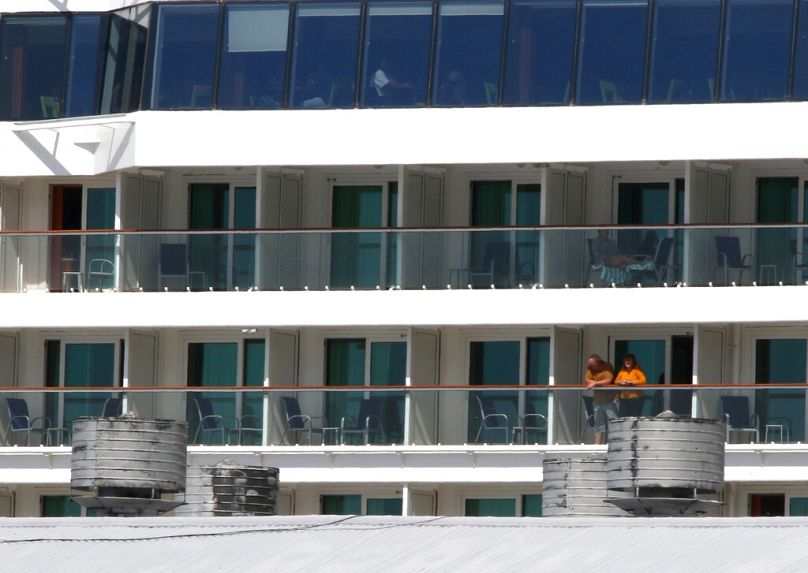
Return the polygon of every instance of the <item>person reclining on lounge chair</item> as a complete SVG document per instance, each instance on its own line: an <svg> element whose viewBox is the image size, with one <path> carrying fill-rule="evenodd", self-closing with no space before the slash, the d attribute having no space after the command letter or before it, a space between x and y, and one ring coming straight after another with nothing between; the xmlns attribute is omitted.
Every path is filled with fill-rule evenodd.
<svg viewBox="0 0 808 573"><path fill-rule="evenodd" d="M654 270L653 258L645 256L630 257L621 253L616 243L610 239L608 229L600 229L596 238L592 240L591 249L594 264L602 268L601 279L607 282L625 284L630 277L631 271L639 271Z"/></svg>

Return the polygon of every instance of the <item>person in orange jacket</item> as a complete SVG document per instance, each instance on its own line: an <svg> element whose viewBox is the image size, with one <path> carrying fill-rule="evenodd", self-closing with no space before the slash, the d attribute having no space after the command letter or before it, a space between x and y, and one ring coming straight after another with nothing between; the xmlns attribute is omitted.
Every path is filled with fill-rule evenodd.
<svg viewBox="0 0 808 573"><path fill-rule="evenodd" d="M615 380L617 385L629 388L647 384L646 377L640 366L636 363L636 357L632 354L625 354L623 361L623 366L617 374ZM635 389L626 389L621 392L619 398L620 412L620 416L624 417L628 416L635 417L642 415L643 393Z"/></svg>

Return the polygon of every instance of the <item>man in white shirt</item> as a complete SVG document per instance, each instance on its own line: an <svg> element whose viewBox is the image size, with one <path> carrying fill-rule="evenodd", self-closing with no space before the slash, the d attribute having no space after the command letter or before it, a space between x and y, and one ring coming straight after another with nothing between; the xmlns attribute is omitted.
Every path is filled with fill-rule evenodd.
<svg viewBox="0 0 808 573"><path fill-rule="evenodd" d="M396 81L390 71L390 64L385 60L381 60L379 67L375 72L372 79L374 87L378 96L384 100L388 100L395 97L397 94L401 94L412 90L414 88L408 83L401 83Z"/></svg>

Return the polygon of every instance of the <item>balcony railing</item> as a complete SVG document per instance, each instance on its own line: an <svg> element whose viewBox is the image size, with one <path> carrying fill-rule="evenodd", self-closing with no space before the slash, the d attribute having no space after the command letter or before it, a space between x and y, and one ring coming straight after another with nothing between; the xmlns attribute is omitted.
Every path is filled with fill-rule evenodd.
<svg viewBox="0 0 808 573"><path fill-rule="evenodd" d="M72 421L81 416L116 416L127 410L143 417L188 421L190 444L218 446L316 446L337 447L355 445L453 446L483 444L508 446L593 443L594 431L592 394L579 386L373 387L309 387L103 388L7 388L0 390L0 416L4 446L69 445ZM803 443L806 435L806 395L808 384L771 384L747 385L648 385L644 387L595 390L617 400L621 415L653 416L667 409L683 416L724 420L727 424L727 440L731 443Z"/></svg>
<svg viewBox="0 0 808 573"><path fill-rule="evenodd" d="M483 288L580 288L592 286L696 286L805 284L808 266L808 225L748 225L744 226L564 227L529 227L485 228L190 231L132 231L24 233L0 233L0 291L9 292L46 288L53 291L337 290Z"/></svg>

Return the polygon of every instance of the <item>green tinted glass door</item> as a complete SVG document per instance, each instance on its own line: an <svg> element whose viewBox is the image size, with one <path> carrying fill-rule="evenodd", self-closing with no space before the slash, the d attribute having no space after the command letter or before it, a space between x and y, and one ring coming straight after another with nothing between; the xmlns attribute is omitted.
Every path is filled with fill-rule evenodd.
<svg viewBox="0 0 808 573"><path fill-rule="evenodd" d="M533 338L527 339L527 360L526 385L547 387L549 383L550 338ZM524 413L528 415L537 414L544 416L547 421L549 412L548 403L548 393L544 391L527 391L526 395ZM546 443L547 437L547 431L529 431L524 437L525 443ZM528 416L526 420L526 425L536 427L544 423L539 419Z"/></svg>
<svg viewBox="0 0 808 573"><path fill-rule="evenodd" d="M537 494L522 495L522 517L542 517L542 495Z"/></svg>
<svg viewBox="0 0 808 573"><path fill-rule="evenodd" d="M256 430L263 427L264 397L262 392L241 393L241 417L240 421L243 428L252 428L253 430L243 432L242 445L255 445L261 443L261 432ZM260 339L246 339L243 344L243 386L261 388L264 384L265 356L265 341Z"/></svg>
<svg viewBox="0 0 808 573"><path fill-rule="evenodd" d="M666 340L616 340L614 348L614 365L616 373L622 366L625 354L635 354L637 363L645 374L648 385L665 383L665 376L666 366L665 362L666 348ZM646 392L643 397L642 416L654 416L665 409L664 396L663 392Z"/></svg>
<svg viewBox="0 0 808 573"><path fill-rule="evenodd" d="M406 342L372 342L370 346L371 351L370 372L370 386L404 386L406 375L406 362L407 346ZM404 392L377 393L371 394L371 398L378 398L382 400L382 425L386 443L403 444L404 432Z"/></svg>
<svg viewBox="0 0 808 573"><path fill-rule="evenodd" d="M538 281L537 269L539 268L539 240L540 236L538 232L522 231L515 233L515 259L516 279L517 283L530 284ZM515 225L520 226L540 226L540 184L518 184L516 190L517 200Z"/></svg>
<svg viewBox="0 0 808 573"><path fill-rule="evenodd" d="M380 285L383 277L381 271L381 252L382 247L381 234L377 232L361 232L359 233L338 233L333 235L331 247L331 286L341 288L353 286L357 288L372 288L376 285ZM333 190L332 211L332 228L378 228L383 226L382 207L383 186L335 186Z"/></svg>
<svg viewBox="0 0 808 573"><path fill-rule="evenodd" d="M753 270L758 274L758 280L767 284L773 284L780 280L790 281L793 274L793 262L797 247L797 230L793 228L770 228L768 229L757 229L757 268ZM758 216L757 223L798 223L798 178L760 178L758 182L757 196Z"/></svg>
<svg viewBox="0 0 808 573"><path fill-rule="evenodd" d="M191 287L195 289L206 289L211 287L217 290L226 290L228 280L228 236L224 234L191 235L189 242L189 266ZM229 228L229 183L217 184L199 183L189 185L190 216L189 227L193 230L222 230Z"/></svg>
<svg viewBox="0 0 808 573"><path fill-rule="evenodd" d="M112 234L106 235L89 235L85 237L85 274L88 289L110 289L115 287L115 273L116 263L115 254L116 236ZM87 199L86 230L103 230L114 229L116 193L115 188L87 188Z"/></svg>
<svg viewBox="0 0 808 573"><path fill-rule="evenodd" d="M516 499L465 499L465 516L477 516L512 517L516 517Z"/></svg>
<svg viewBox="0 0 808 573"><path fill-rule="evenodd" d="M669 223L669 185L666 181L659 183L621 183L618 188L618 209L617 224L622 225L663 225ZM617 238L618 245L622 253L628 255L643 255L654 256L657 242L667 235L667 231L662 231L635 229L626 229L619 232Z"/></svg>
<svg viewBox="0 0 808 573"><path fill-rule="evenodd" d="M114 387L116 380L116 343L65 343L64 348L64 384L65 388L90 387ZM100 416L103 410L104 402L113 395L109 393L65 393L62 426L69 429L76 418L83 416Z"/></svg>
<svg viewBox="0 0 808 573"><path fill-rule="evenodd" d="M46 495L40 496L41 508L41 517L80 517L82 508L79 504L66 495Z"/></svg>
<svg viewBox="0 0 808 573"><path fill-rule="evenodd" d="M238 344L234 342L220 343L214 341L188 344L188 355L187 386L192 387L221 386L237 386ZM195 396L209 401L213 415L223 416L225 425L231 429L235 426L233 421L236 416L236 401L234 393L218 392L191 393L187 400L187 418L189 425L189 435L192 439L197 433L200 415ZM199 432L199 443L221 443L221 432ZM229 436L225 435L225 441Z"/></svg>
<svg viewBox="0 0 808 573"><path fill-rule="evenodd" d="M493 283L498 286L507 286L510 279L511 249L509 231L476 231L471 234L469 267L472 272L468 282L474 286L488 287L492 281L487 273L493 269ZM512 217L512 181L474 181L471 188L472 210L471 223L473 227L501 227L511 225Z"/></svg>
<svg viewBox="0 0 808 573"><path fill-rule="evenodd" d="M758 339L756 343L755 370L755 384L806 382L806 339ZM761 438L767 424L784 425L789 430L791 441L805 441L805 391L801 389L774 389L755 392L755 412L758 416L760 424Z"/></svg>
<svg viewBox="0 0 808 573"><path fill-rule="evenodd" d="M327 339L326 344L326 386L365 386L365 339ZM364 392L356 391L349 392L327 392L325 400L325 416L328 427L339 427L341 421L344 416L348 425L357 418Z"/></svg>
<svg viewBox="0 0 808 573"><path fill-rule="evenodd" d="M368 498L366 501L366 515L394 515L398 516L402 515L403 500L400 498Z"/></svg>
<svg viewBox="0 0 808 573"><path fill-rule="evenodd" d="M232 236L232 258L231 281L234 288L245 289L255 286L256 238L255 234L237 234ZM236 187L234 191L234 216L233 229L256 229L256 187Z"/></svg>
<svg viewBox="0 0 808 573"><path fill-rule="evenodd" d="M390 286L397 285L399 281L398 272L398 246L400 241L397 233L383 235L386 242L386 283L384 286ZM397 182L388 182L388 198L387 221L385 226L392 228L398 226L398 186Z"/></svg>
<svg viewBox="0 0 808 573"><path fill-rule="evenodd" d="M519 385L520 341L481 341L470 343L469 386L495 385ZM469 392L468 403L468 442L474 441L482 423L482 415L479 398L492 406L495 413L507 415L507 433L500 429L490 429L491 423L480 433L479 441L489 443L506 443L510 441L512 428L518 420L519 402L518 392L498 391L494 392ZM504 427L504 419L499 418L498 425Z"/></svg>
<svg viewBox="0 0 808 573"><path fill-rule="evenodd" d="M321 498L322 515L361 515L361 495L323 495Z"/></svg>

